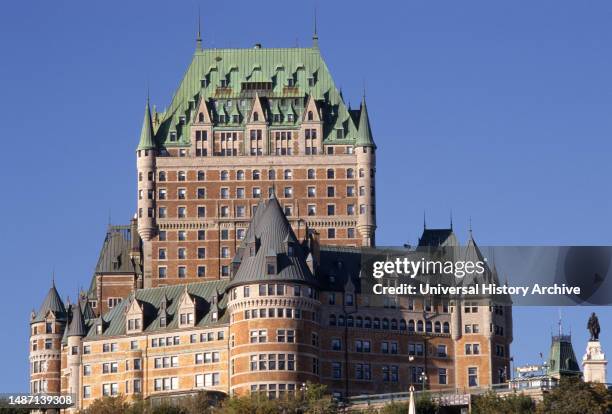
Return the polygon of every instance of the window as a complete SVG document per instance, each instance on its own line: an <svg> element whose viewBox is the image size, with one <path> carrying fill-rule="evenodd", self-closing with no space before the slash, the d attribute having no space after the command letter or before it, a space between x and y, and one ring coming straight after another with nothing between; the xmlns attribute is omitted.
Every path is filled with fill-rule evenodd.
<svg viewBox="0 0 612 414"><path fill-rule="evenodd" d="M335 205L331 204L327 205L327 215L330 216L336 215L335 214Z"/></svg>
<svg viewBox="0 0 612 414"><path fill-rule="evenodd" d="M255 180L260 180L261 175L259 170L253 170L252 175L252 179Z"/></svg>
<svg viewBox="0 0 612 414"><path fill-rule="evenodd" d="M87 376L91 375L91 366L89 365L84 365L83 368L83 376Z"/></svg>
<svg viewBox="0 0 612 414"><path fill-rule="evenodd" d="M161 218L166 218L167 214L167 208L165 207L159 207L158 213L158 217Z"/></svg>
<svg viewBox="0 0 612 414"><path fill-rule="evenodd" d="M335 187L331 186L328 186L327 189L327 197L334 197L335 195Z"/></svg>
<svg viewBox="0 0 612 414"><path fill-rule="evenodd" d="M83 389L83 398L91 398L91 386L84 386Z"/></svg>
<svg viewBox="0 0 612 414"><path fill-rule="evenodd" d="M441 385L446 385L447 383L447 370L443 368L439 368L438 371L438 383Z"/></svg>
<svg viewBox="0 0 612 414"><path fill-rule="evenodd" d="M336 351L340 351L341 349L341 340L337 338L334 338L331 340L331 344L332 350Z"/></svg>
<svg viewBox="0 0 612 414"><path fill-rule="evenodd" d="M334 228L328 228L327 231L327 235L328 239L334 239L336 236L336 229Z"/></svg>
<svg viewBox="0 0 612 414"><path fill-rule="evenodd" d="M332 362L332 377L335 379L340 379L342 375L341 363L339 362Z"/></svg>
<svg viewBox="0 0 612 414"><path fill-rule="evenodd" d="M226 170L222 170L220 174L220 179L224 181L229 179L229 171Z"/></svg>
<svg viewBox="0 0 612 414"><path fill-rule="evenodd" d="M334 179L335 175L335 171L332 169L328 169L327 172L327 178L330 179Z"/></svg>
<svg viewBox="0 0 612 414"><path fill-rule="evenodd" d="M471 387L477 387L478 385L478 371L476 367L469 367L468 370L468 385Z"/></svg>
<svg viewBox="0 0 612 414"><path fill-rule="evenodd" d="M254 330L250 332L250 343L263 343L267 342L267 331L265 330Z"/></svg>
<svg viewBox="0 0 612 414"><path fill-rule="evenodd" d="M167 277L167 269L165 266L161 266L159 267L158 268L158 278L162 279Z"/></svg>
<svg viewBox="0 0 612 414"><path fill-rule="evenodd" d="M446 345L438 345L437 348L437 356L440 357L447 357L447 350Z"/></svg>
<svg viewBox="0 0 612 414"><path fill-rule="evenodd" d="M316 214L316 205L313 204L309 204L307 207L307 215L310 216L315 216Z"/></svg>
<svg viewBox="0 0 612 414"><path fill-rule="evenodd" d="M293 194L293 190L292 187L285 187L284 190L284 197L287 198L291 198Z"/></svg>
<svg viewBox="0 0 612 414"><path fill-rule="evenodd" d="M308 179L315 179L315 170L313 169L308 169L307 176Z"/></svg>
<svg viewBox="0 0 612 414"><path fill-rule="evenodd" d="M197 173L197 180L200 181L204 181L205 179L205 172L201 170L200 169Z"/></svg>
<svg viewBox="0 0 612 414"><path fill-rule="evenodd" d="M185 278L186 276L186 267L184 266L179 266L178 269L177 273L179 278Z"/></svg>
<svg viewBox="0 0 612 414"><path fill-rule="evenodd" d="M186 216L186 207L182 206L177 208L177 214L178 218L185 218Z"/></svg>

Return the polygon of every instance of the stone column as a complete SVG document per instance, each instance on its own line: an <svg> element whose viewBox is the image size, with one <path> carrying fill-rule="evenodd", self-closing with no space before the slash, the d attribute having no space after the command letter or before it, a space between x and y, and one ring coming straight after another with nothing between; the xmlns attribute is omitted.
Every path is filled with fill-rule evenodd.
<svg viewBox="0 0 612 414"><path fill-rule="evenodd" d="M599 341L589 341L587 345L586 353L583 357L582 363L584 376L584 380L587 382L603 383L607 383L606 379L607 375L607 361Z"/></svg>

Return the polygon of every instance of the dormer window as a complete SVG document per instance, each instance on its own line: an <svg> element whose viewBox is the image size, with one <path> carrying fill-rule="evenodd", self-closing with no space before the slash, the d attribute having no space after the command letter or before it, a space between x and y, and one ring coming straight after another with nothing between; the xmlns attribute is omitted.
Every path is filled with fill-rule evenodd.
<svg viewBox="0 0 612 414"><path fill-rule="evenodd" d="M253 115L253 121L256 122L259 120L259 114L256 112L254 112Z"/></svg>
<svg viewBox="0 0 612 414"><path fill-rule="evenodd" d="M287 82L287 86L289 87L293 87L295 86L295 82L293 78L288 78Z"/></svg>
<svg viewBox="0 0 612 414"><path fill-rule="evenodd" d="M233 115L232 120L233 123L238 123L240 122L239 115Z"/></svg>
<svg viewBox="0 0 612 414"><path fill-rule="evenodd" d="M314 87L315 83L315 81L314 77L310 77L309 79L308 77L308 83L309 87Z"/></svg>
<svg viewBox="0 0 612 414"><path fill-rule="evenodd" d="M273 117L274 122L279 123L281 122L281 115L279 114L274 114L274 119Z"/></svg>
<svg viewBox="0 0 612 414"><path fill-rule="evenodd" d="M227 88L229 84L228 80L226 79L221 79L220 83L220 87L225 88Z"/></svg>
<svg viewBox="0 0 612 414"><path fill-rule="evenodd" d="M200 112L198 115L198 122L203 123L205 120L204 113Z"/></svg>
<svg viewBox="0 0 612 414"><path fill-rule="evenodd" d="M287 248L287 255L291 257L294 255L294 248L292 244L289 244Z"/></svg>
<svg viewBox="0 0 612 414"><path fill-rule="evenodd" d="M192 325L194 322L194 317L193 313L189 312L190 313L181 313L180 316L180 324L183 325Z"/></svg>
<svg viewBox="0 0 612 414"><path fill-rule="evenodd" d="M227 122L226 115L221 114L220 116L219 114L219 122L221 123L225 123Z"/></svg>
<svg viewBox="0 0 612 414"><path fill-rule="evenodd" d="M170 141L172 141L173 142L177 140L177 135L176 131L171 131L170 134Z"/></svg>
<svg viewBox="0 0 612 414"><path fill-rule="evenodd" d="M102 326L99 322L96 326L96 334L100 335L101 333L102 335Z"/></svg>
<svg viewBox="0 0 612 414"><path fill-rule="evenodd" d="M344 131L341 129L337 129L336 132L336 139L343 139L344 137Z"/></svg>
<svg viewBox="0 0 612 414"><path fill-rule="evenodd" d="M271 262L268 262L267 265L267 275L275 275L276 273L276 264Z"/></svg>
<svg viewBox="0 0 612 414"><path fill-rule="evenodd" d="M186 117L183 115L182 114L179 118L179 123L180 125L184 125L186 122Z"/></svg>
<svg viewBox="0 0 612 414"><path fill-rule="evenodd" d="M213 322L216 322L218 319L218 312L216 311L215 310L212 314L211 318Z"/></svg>
<svg viewBox="0 0 612 414"><path fill-rule="evenodd" d="M294 114L291 114L291 113L287 115L287 118L288 122L294 122Z"/></svg>
<svg viewBox="0 0 612 414"><path fill-rule="evenodd" d="M167 318L166 316L162 316L161 318L160 316L160 327L166 327L167 325Z"/></svg>
<svg viewBox="0 0 612 414"><path fill-rule="evenodd" d="M208 85L209 84L208 79L201 79L201 86L202 88L206 88Z"/></svg>
<svg viewBox="0 0 612 414"><path fill-rule="evenodd" d="M314 118L314 116L312 111L308 111L307 115L307 119L308 121L312 121Z"/></svg>

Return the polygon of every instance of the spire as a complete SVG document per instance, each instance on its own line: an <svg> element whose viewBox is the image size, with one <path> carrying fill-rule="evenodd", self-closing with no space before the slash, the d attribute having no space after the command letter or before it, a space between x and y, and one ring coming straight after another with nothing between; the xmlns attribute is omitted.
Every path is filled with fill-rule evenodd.
<svg viewBox="0 0 612 414"><path fill-rule="evenodd" d="M453 221L452 208L450 211L450 228L452 231L453 227Z"/></svg>
<svg viewBox="0 0 612 414"><path fill-rule="evenodd" d="M67 337L74 336L78 336L82 337L86 336L86 329L83 314L78 300L72 307L72 318L68 327Z"/></svg>
<svg viewBox="0 0 612 414"><path fill-rule="evenodd" d="M376 148L372 135L369 119L367 111L367 107L365 97L365 89L364 91L361 106L359 124L356 142L354 146L367 146Z"/></svg>
<svg viewBox="0 0 612 414"><path fill-rule="evenodd" d="M145 111L140 139L138 147L139 150L144 149L151 149L155 148L153 140L154 135L153 130L151 118L151 115L148 92L146 102Z"/></svg>
<svg viewBox="0 0 612 414"><path fill-rule="evenodd" d="M469 233L469 238L472 239L473 239L473 234L472 223L472 219L470 215L469 220L469 229L468 227Z"/></svg>
<svg viewBox="0 0 612 414"><path fill-rule="evenodd" d="M423 229L425 230L427 229L426 224L426 213L424 210L423 215Z"/></svg>
<svg viewBox="0 0 612 414"><path fill-rule="evenodd" d="M313 41L313 48L315 49L319 49L319 45L318 43L319 37L318 39L317 24L317 11L315 6L314 13L314 30L312 39Z"/></svg>
<svg viewBox="0 0 612 414"><path fill-rule="evenodd" d="M197 28L196 47L196 51L201 51L202 49L201 27L201 21L200 8L198 5L198 11Z"/></svg>

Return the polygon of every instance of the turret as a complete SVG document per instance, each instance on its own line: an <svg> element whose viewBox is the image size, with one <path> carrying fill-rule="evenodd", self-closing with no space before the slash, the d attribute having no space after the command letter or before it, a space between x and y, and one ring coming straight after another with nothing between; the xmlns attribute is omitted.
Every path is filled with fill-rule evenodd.
<svg viewBox="0 0 612 414"><path fill-rule="evenodd" d="M248 230L237 260L238 268L227 288L229 295L228 309L232 323L230 332L232 347L230 352L231 368L230 392L240 394L265 391L270 395L278 396L296 391L296 384L308 382L320 382L319 371L319 349L312 341L319 336L321 328L315 316L320 308L317 292L319 284L309 267L304 249L299 243L276 198L272 196L270 200L260 204ZM274 354L270 352L269 342L275 342ZM213 300L211 301L211 310L214 316Z"/></svg>
<svg viewBox="0 0 612 414"><path fill-rule="evenodd" d="M375 246L375 240L376 219L375 204L375 175L376 161L375 154L376 146L373 140L364 93L361 106L357 139L355 143L355 151L357 155L358 179L358 197L359 211L357 227L361 236L363 246Z"/></svg>
<svg viewBox="0 0 612 414"><path fill-rule="evenodd" d="M69 393L73 394L77 396L74 408L79 409L81 406L80 377L80 373L82 349L82 341L87 332L85 322L80 303L76 302L71 308L71 319L66 332L67 342L67 365L69 378L68 379Z"/></svg>
<svg viewBox="0 0 612 414"><path fill-rule="evenodd" d="M137 213L138 225L138 232L141 238L146 241L150 240L154 234L155 230L155 156L156 149L154 141L154 134L149 103L149 99L147 98L144 117L140 139L137 151L138 191L138 209Z"/></svg>
<svg viewBox="0 0 612 414"><path fill-rule="evenodd" d="M57 291L54 282L51 287L38 312L33 311L31 315L30 328L30 351L29 355L30 365L30 393L60 393L61 389L60 379L61 365L61 339L67 322L67 313L64 305Z"/></svg>

